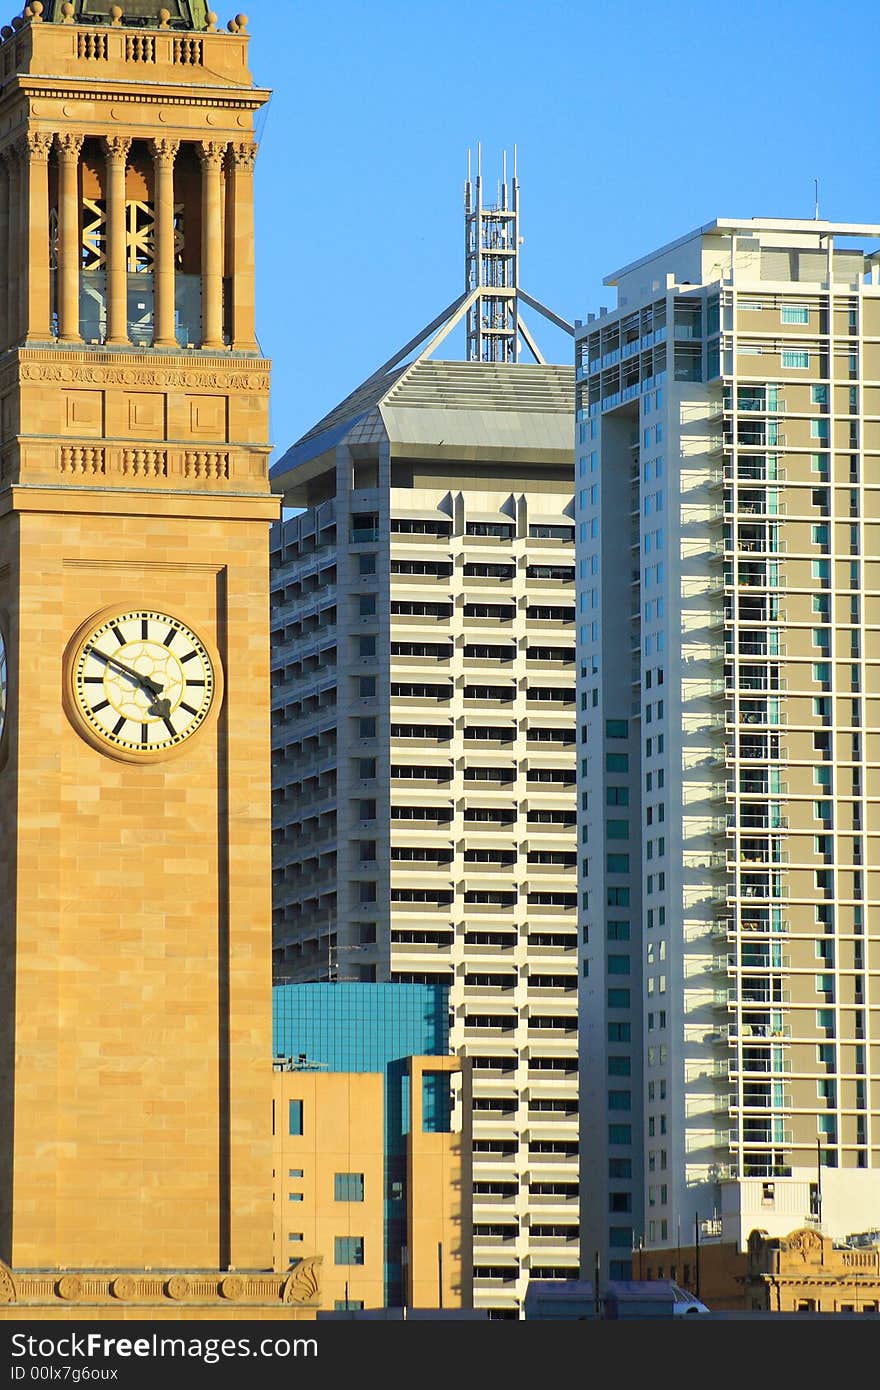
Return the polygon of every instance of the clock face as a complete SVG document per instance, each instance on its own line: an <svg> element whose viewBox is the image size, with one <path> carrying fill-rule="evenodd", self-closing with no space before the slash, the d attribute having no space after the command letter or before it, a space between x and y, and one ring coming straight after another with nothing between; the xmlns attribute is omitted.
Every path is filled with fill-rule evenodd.
<svg viewBox="0 0 880 1390"><path fill-rule="evenodd" d="M74 712L94 741L130 758L170 752L191 737L205 721L216 697L217 677L210 657L200 638L179 619L155 610L139 609L109 615L86 630L74 649L70 670L70 686Z"/></svg>

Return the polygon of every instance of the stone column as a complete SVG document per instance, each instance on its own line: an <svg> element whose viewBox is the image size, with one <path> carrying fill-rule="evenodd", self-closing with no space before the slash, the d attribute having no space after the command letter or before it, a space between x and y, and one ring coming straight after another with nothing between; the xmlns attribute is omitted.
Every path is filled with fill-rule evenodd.
<svg viewBox="0 0 880 1390"><path fill-rule="evenodd" d="M80 342L80 288L81 242L79 184L79 159L84 137L71 133L56 136L59 174L58 197L59 231L58 236L58 278L57 297L59 324L59 340L67 342Z"/></svg>
<svg viewBox="0 0 880 1390"><path fill-rule="evenodd" d="M237 351L254 352L258 350L255 334L254 222L253 207L253 172L258 145L251 142L235 142L229 146L228 165L230 178L229 197L229 214L231 218L232 282L232 348Z"/></svg>
<svg viewBox="0 0 880 1390"><path fill-rule="evenodd" d="M224 150L223 144L208 141L198 144L202 182L201 208L202 220L201 275L202 348L219 349L223 347L222 292L224 241L221 214L221 173Z"/></svg>
<svg viewBox="0 0 880 1390"><path fill-rule="evenodd" d="M5 292L7 318L5 340L7 346L13 344L19 340L19 293L21 260L23 248L20 239L21 160L18 146L14 143L4 148L3 157L7 173L8 193L7 240L7 256L2 266L3 288Z"/></svg>
<svg viewBox="0 0 880 1390"><path fill-rule="evenodd" d="M126 211L126 162L131 143L131 138L115 135L104 138L106 190L107 228L105 260L107 291L107 324L106 343L124 345L129 344L128 325L128 283Z"/></svg>
<svg viewBox="0 0 880 1390"><path fill-rule="evenodd" d="M23 263L19 268L21 292L20 307L21 315L19 337L47 341L50 337L48 168L48 159L53 139L51 134L29 131L20 146L22 158L20 209L22 218L20 228Z"/></svg>
<svg viewBox="0 0 880 1390"><path fill-rule="evenodd" d="M0 156L0 349L6 347L10 340L9 265L10 248L9 227L11 200L11 181L10 166L5 149Z"/></svg>
<svg viewBox="0 0 880 1390"><path fill-rule="evenodd" d="M175 331L174 203L174 163L180 141L163 138L151 142L154 164L155 243L154 270L154 346L177 347Z"/></svg>

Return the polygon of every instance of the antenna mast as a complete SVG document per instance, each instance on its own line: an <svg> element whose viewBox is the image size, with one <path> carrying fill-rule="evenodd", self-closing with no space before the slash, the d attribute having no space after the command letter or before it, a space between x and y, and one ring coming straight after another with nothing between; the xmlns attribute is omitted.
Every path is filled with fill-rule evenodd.
<svg viewBox="0 0 880 1390"><path fill-rule="evenodd" d="M519 355L518 295L519 291L519 248L518 187L515 146L512 181L508 182L506 150L504 154L498 202L492 206L484 206L481 164L481 146L477 144L477 173L475 183L471 180L471 157L469 151L464 203L465 219L465 292L480 291L467 316L466 339L468 361L516 363Z"/></svg>

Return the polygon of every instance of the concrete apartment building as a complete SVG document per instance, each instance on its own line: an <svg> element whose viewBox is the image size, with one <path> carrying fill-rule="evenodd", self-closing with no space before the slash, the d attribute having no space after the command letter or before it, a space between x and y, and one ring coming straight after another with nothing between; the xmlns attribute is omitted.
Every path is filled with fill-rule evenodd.
<svg viewBox="0 0 880 1390"><path fill-rule="evenodd" d="M721 1244L741 1259L753 1229L779 1239L806 1226L832 1239L880 1224L880 473L880 226L721 218L607 277L619 302L577 326L577 491L582 827L582 1115L591 1117L582 1172L582 1247L585 1263L598 1251L611 1278L626 1273L634 1245L654 1269L693 1259L697 1242Z"/></svg>
<svg viewBox="0 0 880 1390"><path fill-rule="evenodd" d="M569 1277L578 1262L577 1000L573 450L573 368L517 360L518 342L533 342L518 315L516 185L496 209L483 208L479 180L468 188L468 288L456 303L286 453L272 473L287 507L306 509L276 527L272 544L274 711L274 980L376 980L449 985L451 1049L473 1060L474 1302L498 1316L518 1316L529 1275ZM459 324L466 330L469 361L436 361L439 344Z"/></svg>

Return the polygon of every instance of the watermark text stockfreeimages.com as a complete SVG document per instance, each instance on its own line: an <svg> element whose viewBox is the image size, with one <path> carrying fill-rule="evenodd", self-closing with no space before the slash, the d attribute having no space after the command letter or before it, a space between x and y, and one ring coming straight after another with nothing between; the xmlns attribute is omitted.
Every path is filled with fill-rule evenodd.
<svg viewBox="0 0 880 1390"><path fill-rule="evenodd" d="M78 1365L82 1361L120 1358L194 1360L209 1364L235 1359L284 1359L294 1357L315 1357L319 1354L317 1340L313 1338L253 1338L247 1337L229 1338L188 1336L169 1337L154 1333L139 1337L115 1337L96 1332L49 1337L18 1333L12 1334L10 1378L14 1381L35 1380L69 1380L73 1382L116 1379L116 1373L104 1368Z"/></svg>

